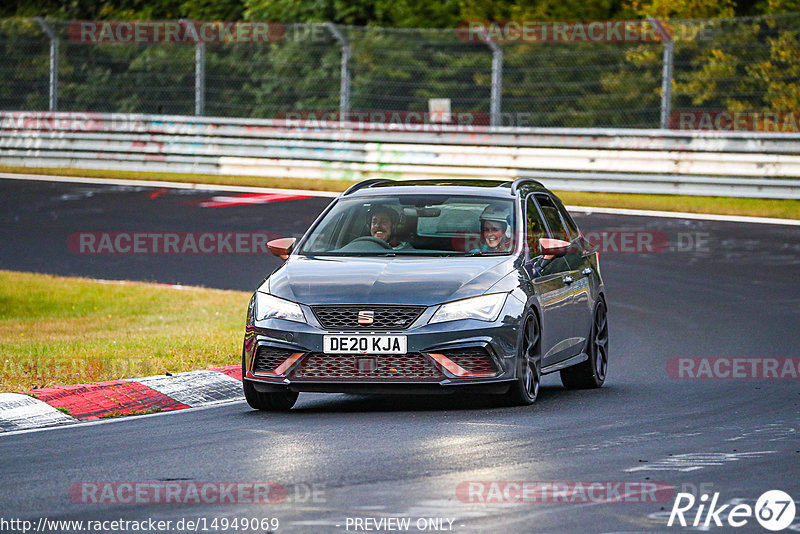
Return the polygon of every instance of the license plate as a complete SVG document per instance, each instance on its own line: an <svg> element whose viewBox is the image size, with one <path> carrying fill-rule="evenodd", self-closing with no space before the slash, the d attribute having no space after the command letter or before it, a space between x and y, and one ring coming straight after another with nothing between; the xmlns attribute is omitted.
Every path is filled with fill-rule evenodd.
<svg viewBox="0 0 800 534"><path fill-rule="evenodd" d="M325 335L323 341L323 352L327 354L405 354L407 351L407 337L394 335Z"/></svg>

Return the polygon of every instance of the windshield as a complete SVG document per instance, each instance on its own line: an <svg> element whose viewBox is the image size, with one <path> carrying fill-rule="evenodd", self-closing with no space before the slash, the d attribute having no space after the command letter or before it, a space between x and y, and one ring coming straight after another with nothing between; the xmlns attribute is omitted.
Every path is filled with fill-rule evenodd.
<svg viewBox="0 0 800 534"><path fill-rule="evenodd" d="M469 196L437 195L397 195L393 196L350 198L340 199L312 231L298 253L308 255L497 255L509 254L514 250L515 218L512 200Z"/></svg>

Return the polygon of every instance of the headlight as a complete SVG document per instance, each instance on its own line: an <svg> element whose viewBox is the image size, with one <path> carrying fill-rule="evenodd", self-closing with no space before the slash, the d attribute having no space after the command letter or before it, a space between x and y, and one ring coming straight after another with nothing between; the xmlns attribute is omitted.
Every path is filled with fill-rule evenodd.
<svg viewBox="0 0 800 534"><path fill-rule="evenodd" d="M273 318L277 318L304 323L306 322L303 312L298 304L260 292L256 292L255 305L255 319L259 321Z"/></svg>
<svg viewBox="0 0 800 534"><path fill-rule="evenodd" d="M436 311L429 321L429 323L437 323L468 318L491 322L495 321L503 307L508 293L498 293L460 300L444 304Z"/></svg>

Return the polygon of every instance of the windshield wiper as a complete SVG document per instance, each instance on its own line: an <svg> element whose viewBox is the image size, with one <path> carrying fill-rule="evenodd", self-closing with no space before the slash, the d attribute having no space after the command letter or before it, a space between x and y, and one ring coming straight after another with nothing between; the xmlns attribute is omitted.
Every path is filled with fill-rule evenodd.
<svg viewBox="0 0 800 534"><path fill-rule="evenodd" d="M356 253L343 253L338 255L342 257L394 257L397 255L393 252L388 252L384 253L378 252L360 252Z"/></svg>
<svg viewBox="0 0 800 534"><path fill-rule="evenodd" d="M461 254L462 256L475 257L490 257L507 255L507 252L488 252L474 251L472 252L465 252Z"/></svg>

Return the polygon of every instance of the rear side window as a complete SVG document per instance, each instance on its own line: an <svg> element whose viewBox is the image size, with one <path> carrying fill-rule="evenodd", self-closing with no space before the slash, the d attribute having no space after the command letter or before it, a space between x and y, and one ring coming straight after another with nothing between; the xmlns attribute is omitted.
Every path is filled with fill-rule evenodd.
<svg viewBox="0 0 800 534"><path fill-rule="evenodd" d="M540 206L545 220L553 238L569 241L570 239L557 207L551 198L547 195L537 194L536 199Z"/></svg>
<svg viewBox="0 0 800 534"><path fill-rule="evenodd" d="M572 217L561 202L557 199L556 204L564 222L572 240L574 240L578 237L580 233L578 229L577 225Z"/></svg>
<svg viewBox="0 0 800 534"><path fill-rule="evenodd" d="M541 254L539 239L543 237L547 237L547 230L535 203L532 196L528 196L526 211L526 237L529 251L531 258Z"/></svg>

